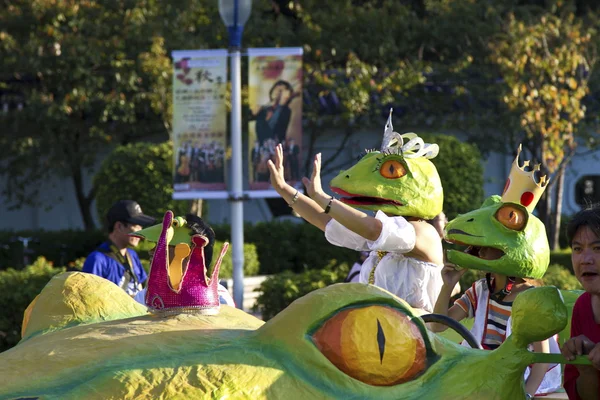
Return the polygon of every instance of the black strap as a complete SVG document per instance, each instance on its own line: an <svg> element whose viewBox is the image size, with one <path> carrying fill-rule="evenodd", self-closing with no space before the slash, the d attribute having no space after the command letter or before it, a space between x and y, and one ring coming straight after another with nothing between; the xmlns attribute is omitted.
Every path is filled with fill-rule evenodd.
<svg viewBox="0 0 600 400"><path fill-rule="evenodd" d="M497 301L504 301L504 298L510 294L514 285L516 281L516 277L507 277L507 279L504 287L499 293L495 293L495 281L491 277L491 273L486 273L486 281L489 292L491 298L493 298Z"/></svg>
<svg viewBox="0 0 600 400"><path fill-rule="evenodd" d="M128 252L123 256L115 245L111 243L109 250L101 246L97 250L118 262L121 266L122 265L125 271L125 280L123 284L122 288L127 288L132 279L137 290L139 283L138 278L133 268L133 263Z"/></svg>
<svg viewBox="0 0 600 400"><path fill-rule="evenodd" d="M491 278L491 273L486 273L485 277L486 279L487 287L489 291L490 295L494 293L494 287L493 282Z"/></svg>

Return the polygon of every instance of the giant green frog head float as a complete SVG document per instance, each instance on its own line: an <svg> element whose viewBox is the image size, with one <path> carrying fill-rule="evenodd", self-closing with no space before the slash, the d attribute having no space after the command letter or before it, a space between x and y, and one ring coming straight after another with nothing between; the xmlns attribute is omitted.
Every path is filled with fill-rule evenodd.
<svg viewBox="0 0 600 400"><path fill-rule="evenodd" d="M458 217L448 223L445 237L448 241L469 246L467 251L449 250L447 254L448 260L459 267L472 269L514 277L541 279L547 269L549 262L549 247L544 225L532 212L547 184L545 177L538 178L539 165L528 171L524 169L530 165L527 160L521 168L519 164L520 147L514 162L502 196L492 196L485 200L480 208ZM479 250L483 247L491 247L502 251L502 255L493 261L479 258Z"/></svg>
<svg viewBox="0 0 600 400"><path fill-rule="evenodd" d="M218 314L188 313L169 314L151 313L111 282L90 274L72 272L58 275L51 280L28 310L29 320L24 326L23 339L18 345L0 355L0 399L209 399L222 398L249 399L447 399L524 399L523 371L532 362L557 362L558 355L538 354L527 351L527 344L550 336L566 325L567 313L558 291L552 287L531 289L518 297L513 306L513 334L494 352L466 348L427 331L423 322L404 301L375 286L360 284L338 284L315 291L297 300L274 318L265 323L237 309L223 305Z"/></svg>
<svg viewBox="0 0 600 400"><path fill-rule="evenodd" d="M436 144L427 144L414 133L399 134L392 129L391 111L385 128L383 142L380 151L370 151L348 170L342 171L329 183L332 191L344 197L339 200L353 207L371 210L380 210L388 214L432 219L442 211L443 201L443 189L436 168L430 160L438 154L439 149Z"/></svg>

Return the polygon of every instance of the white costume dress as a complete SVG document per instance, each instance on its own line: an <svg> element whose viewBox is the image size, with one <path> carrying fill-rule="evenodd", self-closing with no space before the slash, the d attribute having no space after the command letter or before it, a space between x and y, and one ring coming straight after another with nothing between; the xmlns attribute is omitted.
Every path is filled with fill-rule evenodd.
<svg viewBox="0 0 600 400"><path fill-rule="evenodd" d="M332 244L360 251L371 251L370 255L362 265L360 276L360 283L368 283L374 267L374 284L396 295L406 301L414 308L420 308L432 313L443 282L441 276L441 266L428 262L421 261L403 254L413 250L416 240L415 228L402 216L389 217L379 210L375 217L382 222L382 230L378 240L370 241L348 229L333 219L326 225L325 234L327 240ZM380 260L379 252L387 252Z"/></svg>

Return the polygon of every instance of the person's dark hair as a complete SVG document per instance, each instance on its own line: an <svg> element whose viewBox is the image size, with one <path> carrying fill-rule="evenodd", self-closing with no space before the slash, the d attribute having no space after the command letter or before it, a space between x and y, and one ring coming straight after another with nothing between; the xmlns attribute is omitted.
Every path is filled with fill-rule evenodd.
<svg viewBox="0 0 600 400"><path fill-rule="evenodd" d="M192 214L187 214L185 218L187 222L187 226L191 229L191 235L199 234L208 237L209 243L205 246L204 251L207 269L209 268L212 262L214 244L215 242L215 234L212 228L200 217L196 215Z"/></svg>
<svg viewBox="0 0 600 400"><path fill-rule="evenodd" d="M109 234L110 234L114 231L114 227L117 222L123 222L121 221L115 221L111 223L110 221L105 221L105 225Z"/></svg>
<svg viewBox="0 0 600 400"><path fill-rule="evenodd" d="M600 239L600 204L594 204L580 211L573 216L567 225L566 232L569 245L571 246L575 235L580 228L585 226L589 227L596 236Z"/></svg>
<svg viewBox="0 0 600 400"><path fill-rule="evenodd" d="M272 95L274 91L277 86L285 86L288 91L293 92L293 88L291 84L284 80L277 80L279 81L275 82L269 92L269 97L271 101L273 100L273 96Z"/></svg>

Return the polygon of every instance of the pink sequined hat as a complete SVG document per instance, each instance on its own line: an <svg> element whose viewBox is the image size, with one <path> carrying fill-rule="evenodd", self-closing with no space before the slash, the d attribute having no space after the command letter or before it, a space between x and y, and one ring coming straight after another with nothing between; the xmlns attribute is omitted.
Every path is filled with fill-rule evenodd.
<svg viewBox="0 0 600 400"><path fill-rule="evenodd" d="M208 268L205 261L204 248L209 242L208 238L202 235L190 235L191 231L186 225L186 220L181 217L174 217L172 211L166 211L162 223L131 234L157 243L151 265L145 301L150 310L157 313L198 313L212 315L218 313L220 305L218 291L218 275L221 262L228 248L228 243L225 243L216 262L210 280L207 276Z"/></svg>

